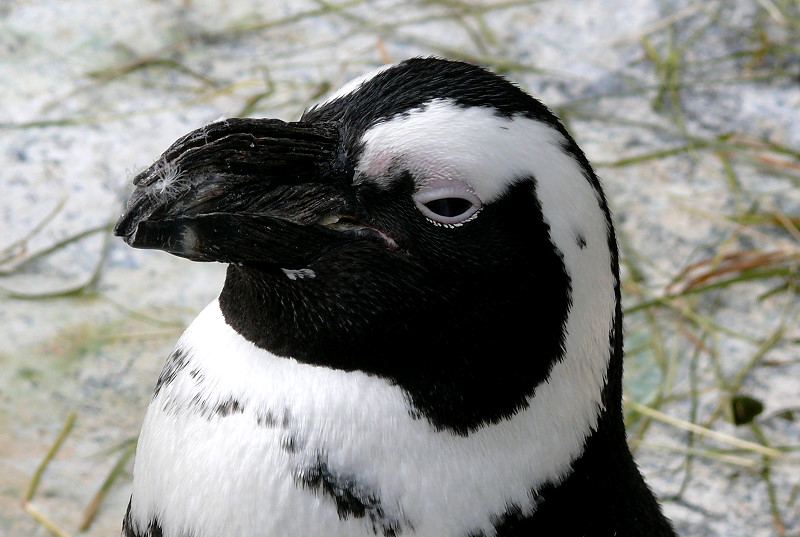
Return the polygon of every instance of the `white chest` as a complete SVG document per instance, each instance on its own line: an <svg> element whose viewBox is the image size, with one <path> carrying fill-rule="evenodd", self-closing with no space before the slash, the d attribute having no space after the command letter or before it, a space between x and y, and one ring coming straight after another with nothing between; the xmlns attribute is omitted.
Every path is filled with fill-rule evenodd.
<svg viewBox="0 0 800 537"><path fill-rule="evenodd" d="M138 444L132 504L133 521L144 526L157 517L166 537L236 535L240 537L402 535L442 537L463 535L481 530L492 536L492 518L514 505L530 513L536 507L532 492L543 483L563 480L596 420L600 404L590 396L541 386L529 407L512 418L464 436L434 430L426 420L414 417L403 391L383 378L301 364L258 349L228 327L215 301L197 318L177 345L183 359L169 365L169 381L160 386L148 410Z"/></svg>

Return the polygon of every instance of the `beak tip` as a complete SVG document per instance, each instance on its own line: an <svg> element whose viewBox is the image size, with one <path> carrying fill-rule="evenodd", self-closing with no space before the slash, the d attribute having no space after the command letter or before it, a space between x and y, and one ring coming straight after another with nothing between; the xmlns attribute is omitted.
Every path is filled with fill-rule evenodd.
<svg viewBox="0 0 800 537"><path fill-rule="evenodd" d="M123 239L125 243L134 248L141 249L157 249L195 261L207 261L211 260L203 253L203 246L191 221L159 220L154 221L134 219L124 220L127 215L123 216L114 228L114 234Z"/></svg>
<svg viewBox="0 0 800 537"><path fill-rule="evenodd" d="M113 231L114 236L122 238L126 242L130 244L131 237L135 234L136 229L138 225L134 220L129 212L126 212L121 215L114 226Z"/></svg>

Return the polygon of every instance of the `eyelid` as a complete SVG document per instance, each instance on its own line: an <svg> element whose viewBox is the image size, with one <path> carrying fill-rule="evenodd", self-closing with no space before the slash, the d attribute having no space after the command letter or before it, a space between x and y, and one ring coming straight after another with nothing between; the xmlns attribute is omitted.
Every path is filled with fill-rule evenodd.
<svg viewBox="0 0 800 537"><path fill-rule="evenodd" d="M463 223L474 215L482 206L482 202L468 183L455 179L436 179L422 185L413 198L418 209L429 219L435 222L445 224L456 224ZM454 216L444 216L434 212L425 205L433 201L447 198L458 198L469 202L470 206L465 212Z"/></svg>

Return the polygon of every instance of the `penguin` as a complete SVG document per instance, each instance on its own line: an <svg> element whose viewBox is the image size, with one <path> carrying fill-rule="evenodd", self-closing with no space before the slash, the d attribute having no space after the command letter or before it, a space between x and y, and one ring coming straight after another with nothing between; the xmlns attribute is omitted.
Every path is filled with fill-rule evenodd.
<svg viewBox="0 0 800 537"><path fill-rule="evenodd" d="M185 329L159 377L138 440L130 502L123 522L122 537L481 537L542 536L579 537L666 537L676 535L637 467L627 444L622 411L623 342L618 250L610 211L597 174L561 122L545 105L508 80L484 68L459 61L418 57L382 67L349 83L291 123L275 119L232 118L206 125L177 140L157 161L134 178L135 188L113 232L132 247L162 250L194 261L227 263L221 294Z"/></svg>

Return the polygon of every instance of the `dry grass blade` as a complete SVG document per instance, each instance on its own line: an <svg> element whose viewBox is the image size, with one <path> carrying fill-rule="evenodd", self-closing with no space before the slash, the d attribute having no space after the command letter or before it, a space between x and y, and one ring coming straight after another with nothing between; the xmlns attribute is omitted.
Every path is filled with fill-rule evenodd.
<svg viewBox="0 0 800 537"><path fill-rule="evenodd" d="M25 511L51 533L57 537L69 537L68 533L60 528L48 517L32 504L32 500L40 483L43 474L46 468L52 460L73 428L76 418L76 412L70 412L61 431L32 476L31 480L22 499L22 506Z"/></svg>
<svg viewBox="0 0 800 537"><path fill-rule="evenodd" d="M697 289L706 284L711 280L721 276L741 274L745 271L757 268L765 269L780 266L792 261L800 260L800 252L771 251L767 252L756 250L742 250L719 257L715 256L706 258L686 266L673 280L666 290L667 295L682 294ZM675 288L680 286L679 290L675 292Z"/></svg>
<svg viewBox="0 0 800 537"><path fill-rule="evenodd" d="M63 208L67 201L68 197L64 195L52 210L38 223L20 239L5 247L0 252L0 265L22 258L26 254L28 249L27 245L28 241L44 229ZM7 272L0 269L0 275Z"/></svg>
<svg viewBox="0 0 800 537"><path fill-rule="evenodd" d="M14 273L23 267L63 248L73 243L99 232L106 232L111 230L112 224L104 224L83 231L60 241L39 251L32 253L26 257L22 258L11 269L0 269L0 276L6 276ZM21 257L26 252L23 248L16 257ZM7 260L0 260L1 264ZM31 237L30 233L26 240Z"/></svg>
<svg viewBox="0 0 800 537"><path fill-rule="evenodd" d="M745 450L755 452L768 457L779 458L783 456L783 452L776 449L767 447L760 444L740 439L736 437L715 431L699 425L679 419L633 401L624 397L624 403L637 412L672 426L692 432L699 435L714 439Z"/></svg>
<svg viewBox="0 0 800 537"><path fill-rule="evenodd" d="M750 469L756 469L760 463L750 458L724 453L687 447L641 441L633 441L637 446L647 448L684 454L706 458L732 465Z"/></svg>
<svg viewBox="0 0 800 537"><path fill-rule="evenodd" d="M800 164L783 159L778 158L768 154L760 153L756 155L756 158L764 163L777 168L783 168L794 171L800 171Z"/></svg>
<svg viewBox="0 0 800 537"><path fill-rule="evenodd" d="M71 534L61 528L34 505L26 500L23 504L23 509L35 520L43 527L53 535L56 537L71 537Z"/></svg>
<svg viewBox="0 0 800 537"><path fill-rule="evenodd" d="M87 280L74 286L59 290L41 293L22 293L2 288L0 288L0 292L9 298L24 300L37 300L81 295L86 292L93 290L100 278L108 254L111 236L110 231L112 225L108 224L79 235L78 238L100 231L107 231L104 236L99 258ZM57 247L60 247L67 243L76 240L76 237L72 237ZM48 249L47 254L57 248L53 247Z"/></svg>
<svg viewBox="0 0 800 537"><path fill-rule="evenodd" d="M137 443L134 439L123 450L120 456L100 488L96 493L85 510L79 529L84 532L89 528L93 521L100 505L107 492L111 487L119 476L123 474L126 466L128 462L135 453Z"/></svg>
<svg viewBox="0 0 800 537"><path fill-rule="evenodd" d="M23 498L23 502L27 502L31 500L37 489L43 473L47 466L57 453L64 441L71 431L74 425L76 418L76 412L71 412L68 416L62 429L55 441L46 454L44 458L35 471Z"/></svg>

